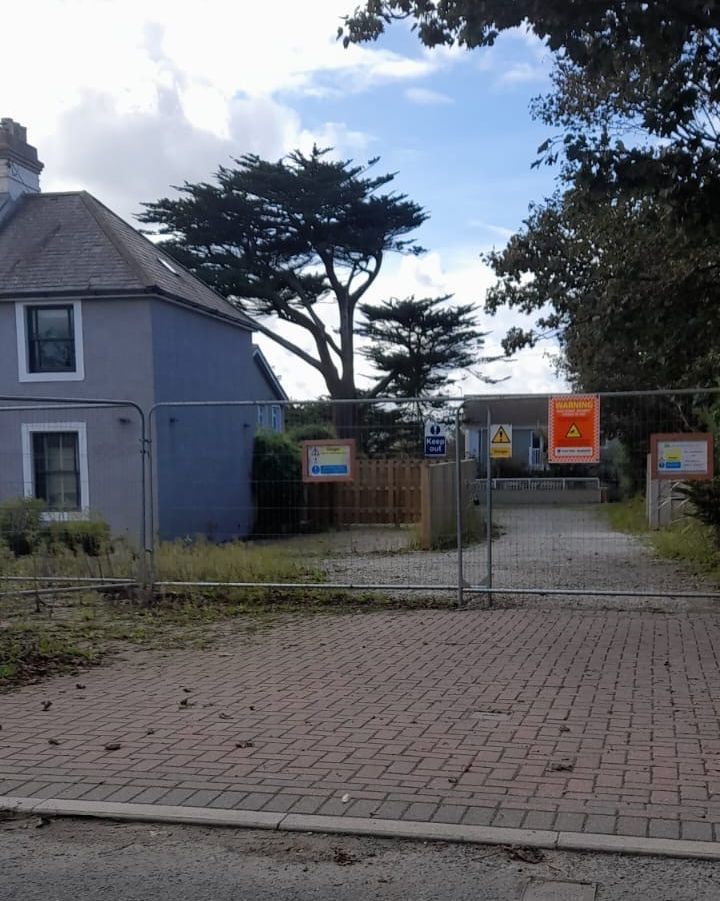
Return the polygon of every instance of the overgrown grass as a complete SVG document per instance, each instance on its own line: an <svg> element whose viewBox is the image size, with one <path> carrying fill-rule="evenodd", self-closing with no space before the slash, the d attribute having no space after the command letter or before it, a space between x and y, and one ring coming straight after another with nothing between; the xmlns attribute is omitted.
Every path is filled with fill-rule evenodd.
<svg viewBox="0 0 720 901"><path fill-rule="evenodd" d="M693 517L686 516L678 520L670 527L658 530L650 530L647 522L644 498L636 497L626 501L605 505L599 508L607 517L612 529L638 535L662 557L687 563L693 572L704 575L714 581L720 582L720 550L714 540L713 531Z"/></svg>
<svg viewBox="0 0 720 901"><path fill-rule="evenodd" d="M325 611L344 612L404 607L417 608L445 606L432 598L418 597L408 601L371 592L353 593L320 587L325 577L320 565L324 546L291 540L263 545L237 542L220 545L177 542L160 544L157 549L155 578L159 581L188 582L265 582L317 584L318 588L224 587L165 587L148 597L133 589L119 589L107 595L91 590L72 594L61 591L44 595L37 613L35 592L22 596L7 593L31 588L31 583L0 583L0 689L55 673L98 663L128 643L149 648L209 647L231 629L245 632L273 626L280 614L310 614ZM122 543L115 543L102 557L91 557L62 548L41 557L17 557L0 548L0 574L19 576L46 575L74 577L134 578L141 559Z"/></svg>

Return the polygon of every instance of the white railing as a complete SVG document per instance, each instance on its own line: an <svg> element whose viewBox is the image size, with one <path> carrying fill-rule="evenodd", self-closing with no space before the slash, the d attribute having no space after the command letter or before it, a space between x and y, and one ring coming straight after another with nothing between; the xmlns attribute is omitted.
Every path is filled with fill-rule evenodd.
<svg viewBox="0 0 720 901"><path fill-rule="evenodd" d="M498 478L492 480L492 490L513 491L594 490L600 490L600 478L567 477L569 478ZM484 484L485 480L479 479L480 485Z"/></svg>

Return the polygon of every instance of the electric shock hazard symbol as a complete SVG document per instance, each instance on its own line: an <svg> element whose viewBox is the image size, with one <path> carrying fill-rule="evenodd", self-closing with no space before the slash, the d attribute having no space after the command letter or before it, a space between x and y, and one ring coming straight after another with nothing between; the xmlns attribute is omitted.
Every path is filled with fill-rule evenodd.
<svg viewBox="0 0 720 901"><path fill-rule="evenodd" d="M512 457L512 427L509 423L490 426L490 455L491 459L508 459Z"/></svg>
<svg viewBox="0 0 720 901"><path fill-rule="evenodd" d="M581 438L582 436L580 431L575 423L573 423L568 430L566 436L568 438L574 439Z"/></svg>

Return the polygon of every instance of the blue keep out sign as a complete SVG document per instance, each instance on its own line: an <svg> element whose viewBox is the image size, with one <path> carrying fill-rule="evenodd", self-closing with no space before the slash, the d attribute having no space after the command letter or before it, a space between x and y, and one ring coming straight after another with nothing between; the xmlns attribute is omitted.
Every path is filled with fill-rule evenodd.
<svg viewBox="0 0 720 901"><path fill-rule="evenodd" d="M425 457L446 457L447 443L444 427L437 423L429 420L425 425L424 440L424 453Z"/></svg>

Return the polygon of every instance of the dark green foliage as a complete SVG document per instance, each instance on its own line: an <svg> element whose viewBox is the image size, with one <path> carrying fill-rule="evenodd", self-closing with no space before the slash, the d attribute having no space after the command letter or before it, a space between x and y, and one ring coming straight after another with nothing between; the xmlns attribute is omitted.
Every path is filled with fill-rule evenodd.
<svg viewBox="0 0 720 901"><path fill-rule="evenodd" d="M31 554L37 549L41 541L43 531L42 514L45 508L44 501L31 498L17 498L4 501L0 506L0 538L16 556L23 556Z"/></svg>
<svg viewBox="0 0 720 901"><path fill-rule="evenodd" d="M679 487L679 491L687 497L692 505L692 515L712 530L715 543L720 549L720 476L715 476L712 480L691 482Z"/></svg>
<svg viewBox="0 0 720 901"><path fill-rule="evenodd" d="M300 447L296 441L286 434L264 431L259 431L255 437L253 454L252 483L256 509L255 535L265 537L296 533L300 530L303 504L303 490Z"/></svg>
<svg viewBox="0 0 720 901"><path fill-rule="evenodd" d="M381 373L382 392L402 397L419 397L433 393L452 384L451 372L460 369L469 370L486 360L479 356L486 335L478 329L475 315L478 308L473 304L447 306L452 294L438 297L417 299L413 296L402 299L393 298L374 305L362 303L360 310L366 321L356 330L358 334L369 339L371 343L362 352Z"/></svg>
<svg viewBox="0 0 720 901"><path fill-rule="evenodd" d="M428 217L421 207L400 194L379 192L394 180L393 173L372 177L367 174L377 160L360 167L349 161L332 161L327 151L314 147L309 156L297 151L274 163L250 154L240 157L235 168L220 167L214 183L184 184L180 198L147 203L141 221L155 225L168 240L162 246L198 276L252 314L274 317L302 328L313 338L315 356L279 334L276 328L259 324L262 331L322 374L331 397L350 398L356 395L354 364L354 323L357 304L378 276L384 255L393 252L418 254L422 249L409 237ZM339 331L328 330L320 303L335 304L339 321Z"/></svg>
<svg viewBox="0 0 720 901"><path fill-rule="evenodd" d="M110 529L107 523L98 520L88 521L63 521L48 523L44 531L44 538L51 552L55 549L64 547L76 554L82 553L96 558L110 549Z"/></svg>

